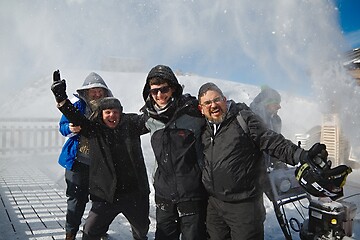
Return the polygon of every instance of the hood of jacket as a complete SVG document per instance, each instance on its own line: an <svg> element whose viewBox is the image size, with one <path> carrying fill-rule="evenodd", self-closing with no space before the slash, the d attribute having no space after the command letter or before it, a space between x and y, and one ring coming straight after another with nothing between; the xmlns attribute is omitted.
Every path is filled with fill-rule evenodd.
<svg viewBox="0 0 360 240"><path fill-rule="evenodd" d="M277 113L272 113L268 111L267 106L274 103L279 105L281 101L281 97L279 93L275 90L269 87L263 87L261 91L254 99L250 105L251 110L256 114L260 116L270 129L275 131L277 132L281 132L281 126L282 124L281 119Z"/></svg>
<svg viewBox="0 0 360 240"><path fill-rule="evenodd" d="M173 96L175 99L182 95L183 89L181 85L179 83L175 75L171 69L170 67L163 65L158 65L154 67L153 67L148 74L145 85L143 89L143 98L145 102L147 101L149 97L150 83L149 83L152 78L161 78L167 81L168 84L175 89L175 93L174 91Z"/></svg>
<svg viewBox="0 0 360 240"><path fill-rule="evenodd" d="M113 95L111 91L107 86L105 82L101 76L94 72L91 72L85 79L82 86L76 90L78 95L75 95L85 101L86 101L86 90L93 88L101 88L105 89L105 97L112 97Z"/></svg>
<svg viewBox="0 0 360 240"><path fill-rule="evenodd" d="M273 103L280 104L281 100L281 97L279 93L275 90L269 87L265 86L266 87L262 87L261 91L254 99L250 105L250 107L253 111L255 110L259 112L266 108L266 106Z"/></svg>

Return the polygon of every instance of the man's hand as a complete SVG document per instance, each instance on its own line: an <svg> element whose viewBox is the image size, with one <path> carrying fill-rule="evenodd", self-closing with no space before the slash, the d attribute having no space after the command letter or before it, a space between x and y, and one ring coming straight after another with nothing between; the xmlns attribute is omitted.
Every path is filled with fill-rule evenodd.
<svg viewBox="0 0 360 240"><path fill-rule="evenodd" d="M72 133L79 133L81 130L81 126L74 125L73 123L69 123L69 128Z"/></svg>
<svg viewBox="0 0 360 240"><path fill-rule="evenodd" d="M316 143L309 149L308 154L308 155L310 159L314 159L315 157L319 157L323 160L326 161L328 156L328 152L326 150L326 145L324 144Z"/></svg>
<svg viewBox="0 0 360 240"><path fill-rule="evenodd" d="M311 163L315 164L323 169L329 167L330 163L327 159L328 155L328 153L326 149L326 145L324 144L316 143L307 151L303 151L302 155L301 153L300 162L303 163L309 163L310 160L311 162Z"/></svg>
<svg viewBox="0 0 360 240"><path fill-rule="evenodd" d="M51 89L55 97L57 103L59 103L67 99L68 97L66 93L66 83L64 79L62 80L61 81L59 69L53 72L53 82L51 86Z"/></svg>

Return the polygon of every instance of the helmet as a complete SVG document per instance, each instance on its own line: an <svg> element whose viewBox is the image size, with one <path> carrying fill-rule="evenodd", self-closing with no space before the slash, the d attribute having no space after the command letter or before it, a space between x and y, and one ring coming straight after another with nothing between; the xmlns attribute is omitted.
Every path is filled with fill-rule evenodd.
<svg viewBox="0 0 360 240"><path fill-rule="evenodd" d="M333 201L343 196L343 187L346 181L347 175L352 172L351 168L345 165L341 165L331 169L331 163L329 162L325 164L317 164L313 161L309 160L311 161L304 163L298 167L295 171L295 176L301 186L310 194L316 197L330 197Z"/></svg>

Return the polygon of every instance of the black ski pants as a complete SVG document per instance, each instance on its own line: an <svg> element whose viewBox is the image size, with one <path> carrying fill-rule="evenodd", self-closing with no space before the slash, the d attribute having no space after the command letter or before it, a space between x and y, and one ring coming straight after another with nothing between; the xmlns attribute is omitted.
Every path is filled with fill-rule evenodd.
<svg viewBox="0 0 360 240"><path fill-rule="evenodd" d="M260 240L264 239L264 233L265 209L263 203L263 198L262 195L256 198L234 203L232 202L224 202L213 197L209 198L207 210L207 216L206 220L207 230L211 240Z"/></svg>
<svg viewBox="0 0 360 240"><path fill-rule="evenodd" d="M134 240L146 240L148 231L150 223L149 216L149 194L144 194L146 195L138 193L134 194L129 194L125 196L120 199L115 203L99 202L92 202L92 206L84 226L84 230L82 240L98 240L105 235L108 230L110 225L117 215L121 213L125 216L130 223L133 237Z"/></svg>
<svg viewBox="0 0 360 240"><path fill-rule="evenodd" d="M65 229L67 233L73 233L74 235L78 232L86 206L89 201L89 166L83 163L75 162L72 170L65 170L65 180L67 185L66 194L68 198L67 201L67 208Z"/></svg>
<svg viewBox="0 0 360 240"><path fill-rule="evenodd" d="M206 228L205 224L206 214L206 201L193 201L189 202L186 202L175 204L158 203L156 209L156 225L155 240L176 240L180 239L180 235L182 240L206 240Z"/></svg>

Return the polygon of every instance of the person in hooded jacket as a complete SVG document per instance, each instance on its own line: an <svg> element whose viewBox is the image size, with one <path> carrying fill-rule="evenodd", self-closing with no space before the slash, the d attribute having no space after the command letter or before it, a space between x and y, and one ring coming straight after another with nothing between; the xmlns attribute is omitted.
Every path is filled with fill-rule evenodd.
<svg viewBox="0 0 360 240"><path fill-rule="evenodd" d="M282 124L282 120L278 114L278 110L281 109L281 97L279 93L275 90L267 86L262 86L261 91L253 100L250 105L251 110L262 118L266 124L268 128L278 133L281 133Z"/></svg>
<svg viewBox="0 0 360 240"><path fill-rule="evenodd" d="M206 83L200 87L198 95L199 107L207 122L206 127L202 135L202 141L204 149L204 168L202 178L203 183L210 196L208 202L206 224L208 233L211 240L241 240L250 239L257 240L264 239L264 231L265 209L263 203L263 194L260 181L262 162L262 151L288 164L295 165L300 162L308 162L317 157L326 160L327 156L326 145L317 143L308 152L285 138L280 134L268 129L262 119L257 115L244 103L236 103L231 100L227 100L222 91L213 83ZM238 118L239 113L248 128L244 129Z"/></svg>
<svg viewBox="0 0 360 240"><path fill-rule="evenodd" d="M66 233L66 240L71 240L75 239L77 233L88 201L89 201L89 168L90 160L88 139L80 133L81 127L73 124L63 115L60 120L59 125L59 130L62 135L68 138L63 147L58 160L59 164L65 168L66 194L68 198L67 201L67 208L65 229ZM91 72L85 79L83 85L77 89L77 94L73 94L78 99L74 102L74 106L83 114L87 117L90 117L92 110L89 102L113 95L101 76L94 72Z"/></svg>
<svg viewBox="0 0 360 240"><path fill-rule="evenodd" d="M142 152L140 135L149 133L145 126L146 116L135 114L126 114L122 112L122 107L119 100L113 97L106 97L97 101L92 102L94 111L90 120L68 100L66 93L66 85L65 80L60 80L60 75L59 71L54 71L54 81L51 88L58 103L58 109L72 122L76 125L81 127L81 134L87 138L89 143L89 154L91 157L91 162L89 170L89 189L92 206L84 226L82 240L99 240L105 235L108 230L111 223L120 212L127 218L131 226L133 239L138 240L146 240L150 222L149 217L149 195L150 191L146 169Z"/></svg>
<svg viewBox="0 0 360 240"><path fill-rule="evenodd" d="M163 65L157 65L151 69L147 76L145 85L143 91L143 97L145 101L145 106L141 109L149 118L146 123L151 135L151 142L157 165L153 182L155 192L156 214L156 225L155 240L176 240L180 238L188 240L199 240L206 239L205 215L207 194L201 182L202 155L200 134L205 121L196 107L198 103L195 97L188 94L182 94L183 89L170 67Z"/></svg>
<svg viewBox="0 0 360 240"><path fill-rule="evenodd" d="M267 86L262 86L261 91L254 99L250 104L250 109L256 114L261 117L264 122L269 129L274 131L281 134L282 120L278 114L278 110L281 109L281 97L279 93L275 90ZM265 153L263 155L264 162L263 177L263 184L264 191L269 199L273 201L274 199L271 189L270 181L266 173L268 168L286 168L285 164L277 159L272 157Z"/></svg>

